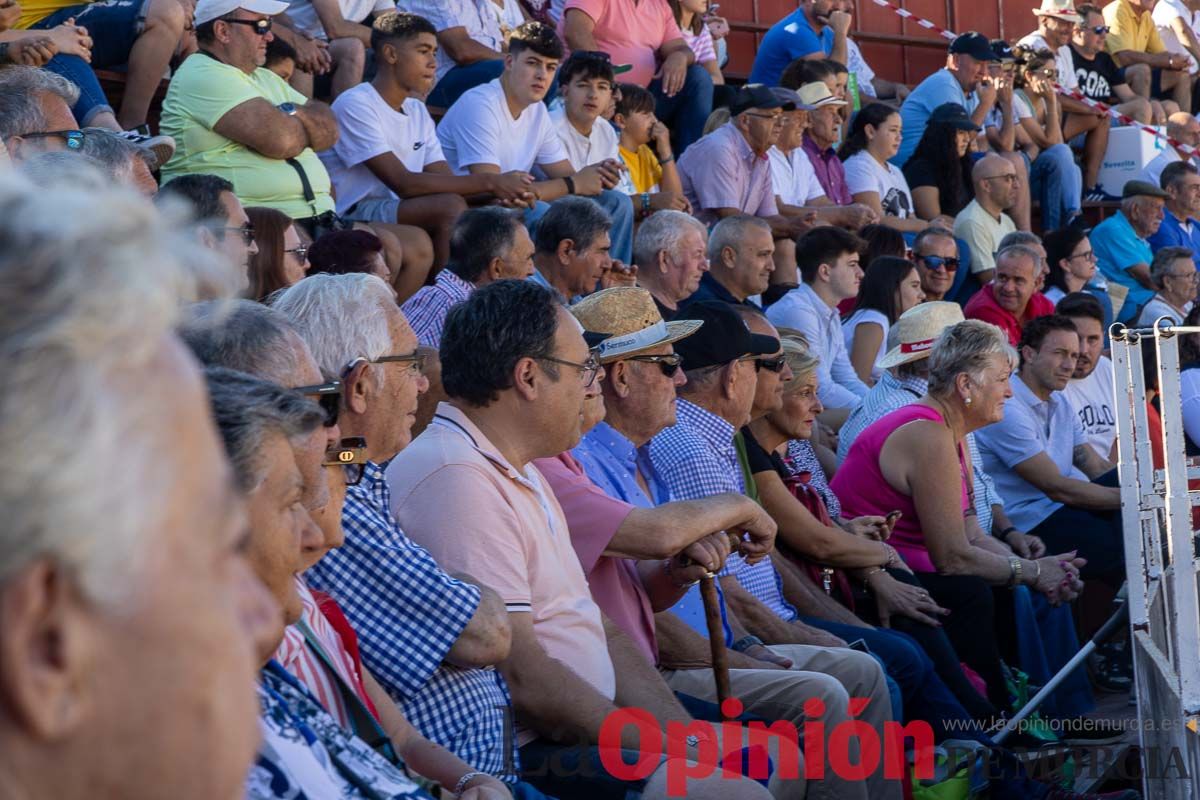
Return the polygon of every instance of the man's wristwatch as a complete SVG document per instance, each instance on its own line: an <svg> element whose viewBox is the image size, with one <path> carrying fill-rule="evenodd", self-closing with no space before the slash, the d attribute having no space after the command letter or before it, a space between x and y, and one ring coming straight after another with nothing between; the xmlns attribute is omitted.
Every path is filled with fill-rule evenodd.
<svg viewBox="0 0 1200 800"><path fill-rule="evenodd" d="M277 106L281 111L289 116L296 116L298 110L296 105L291 102L283 102Z"/></svg>
<svg viewBox="0 0 1200 800"><path fill-rule="evenodd" d="M759 637L752 635L747 635L734 642L731 646L732 649L739 652L743 652L752 647L758 645L764 645L764 643Z"/></svg>

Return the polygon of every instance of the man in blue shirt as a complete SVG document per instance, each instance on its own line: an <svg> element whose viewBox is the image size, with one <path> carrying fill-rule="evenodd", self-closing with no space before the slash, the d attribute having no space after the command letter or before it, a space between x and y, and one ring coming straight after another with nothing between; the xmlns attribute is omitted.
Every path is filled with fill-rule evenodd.
<svg viewBox="0 0 1200 800"><path fill-rule="evenodd" d="M1138 180L1127 182L1123 188L1121 210L1092 229L1089 238L1097 260L1098 269L1109 282L1126 288L1128 293L1117 315L1118 321L1127 322L1133 319L1137 312L1155 294L1150 272L1150 264L1153 258L1152 248L1147 240L1158 231L1164 216L1164 202L1168 194L1152 184Z"/></svg>
<svg viewBox="0 0 1200 800"><path fill-rule="evenodd" d="M778 85L783 71L795 59L821 59L829 57L843 64L847 61L846 42L852 16L845 11L834 9L835 0L800 0L798 8L771 27L762 38L748 82L774 86Z"/></svg>
<svg viewBox="0 0 1200 800"><path fill-rule="evenodd" d="M1012 396L1006 401L1003 419L976 432L986 472L992 477L1014 526L1043 540L1049 553L1077 552L1088 561L1080 572L1085 579L1099 579L1118 587L1125 577L1119 494L1112 465L1089 446L1078 416L1062 392L1073 376L1080 349L1080 338L1071 319L1055 314L1031 320L1023 329L1020 349L1021 367L1011 380Z"/></svg>
<svg viewBox="0 0 1200 800"><path fill-rule="evenodd" d="M996 100L996 89L986 78L987 62L998 61L988 39L980 33L972 31L960 35L951 43L945 67L929 76L916 87L901 106L900 112L903 126L901 147L891 162L900 167L910 158L916 147L934 109L945 103L957 103L967 110L976 126L982 127Z"/></svg>
<svg viewBox="0 0 1200 800"><path fill-rule="evenodd" d="M1157 232L1147 238L1152 250L1155 254L1164 247L1186 247L1195 253L1200 254L1200 206L1200 172L1191 162L1179 161L1169 164L1164 170L1160 179L1161 187L1167 195L1163 220Z"/></svg>

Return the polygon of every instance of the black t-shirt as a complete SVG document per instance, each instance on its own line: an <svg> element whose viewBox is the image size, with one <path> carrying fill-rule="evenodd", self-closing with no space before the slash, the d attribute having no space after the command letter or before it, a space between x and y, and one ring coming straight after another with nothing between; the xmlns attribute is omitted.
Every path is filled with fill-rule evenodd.
<svg viewBox="0 0 1200 800"><path fill-rule="evenodd" d="M951 216L955 216L965 208L972 198L972 190L968 176L964 176L964 185L956 197L949 197L947 192L941 190L937 180L937 175L932 161L925 158L910 158L902 168L905 178L911 189L928 186L932 186L939 189L939 198L941 205L941 213Z"/></svg>
<svg viewBox="0 0 1200 800"><path fill-rule="evenodd" d="M752 475L756 475L764 472L773 471L777 472L782 479L786 480L791 475L781 457L776 453L767 451L759 444L748 426L744 426L741 430L743 436L748 464Z"/></svg>
<svg viewBox="0 0 1200 800"><path fill-rule="evenodd" d="M1074 47L1070 47L1075 71L1079 86L1079 91L1090 99L1107 103L1113 99L1115 87L1125 84L1124 74L1107 52L1100 52L1090 61L1082 56Z"/></svg>

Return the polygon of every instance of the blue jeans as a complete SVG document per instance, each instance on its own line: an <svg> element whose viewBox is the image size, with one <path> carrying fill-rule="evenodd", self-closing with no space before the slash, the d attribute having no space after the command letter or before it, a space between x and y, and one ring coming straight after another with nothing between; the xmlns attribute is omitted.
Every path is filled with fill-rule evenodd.
<svg viewBox="0 0 1200 800"><path fill-rule="evenodd" d="M504 63L502 59L480 61L464 66L456 66L449 71L439 80L427 99L427 105L440 108L448 108L465 92L474 87L491 81L499 77L503 71Z"/></svg>
<svg viewBox="0 0 1200 800"><path fill-rule="evenodd" d="M621 261L628 266L631 262L632 252L634 213L632 202L629 196L615 190L605 190L599 195L591 198L607 212L612 221L612 226L609 233L611 241L611 254L613 258ZM532 235L537 223L549 210L549 204L539 201L535 207L525 212L524 218L526 226Z"/></svg>
<svg viewBox="0 0 1200 800"><path fill-rule="evenodd" d="M647 87L656 97L656 115L671 131L675 156L680 155L688 146L701 137L704 125L713 109L713 86L710 74L701 66L693 65L688 68L685 85L672 97L667 97L663 91L661 79L656 79Z"/></svg>
<svg viewBox="0 0 1200 800"><path fill-rule="evenodd" d="M804 623L828 632L850 643L862 638L873 655L881 661L887 675L899 685L905 707L915 711L908 717L922 719L931 725L936 740L941 741L948 738L973 740L987 742L982 730L937 674L932 661L915 639L899 631L879 628L865 628L809 617L802 617ZM947 720L954 720L956 724L953 730L946 725ZM894 716L902 718L898 709Z"/></svg>
<svg viewBox="0 0 1200 800"><path fill-rule="evenodd" d="M86 28L93 41L91 65L74 55L57 55L46 65L46 69L67 79L80 88L80 97L71 111L81 126L89 125L97 113L113 111L92 69L118 68L127 63L133 44L144 27L144 0L103 0L99 2L70 6L59 10L33 24L30 29L46 30L56 27L73 17L76 24Z"/></svg>
<svg viewBox="0 0 1200 800"><path fill-rule="evenodd" d="M1082 174L1074 159L1073 153L1066 144L1056 144L1043 151L1029 168L1030 189L1040 202L1043 230L1051 230L1060 228L1081 211L1082 197Z"/></svg>

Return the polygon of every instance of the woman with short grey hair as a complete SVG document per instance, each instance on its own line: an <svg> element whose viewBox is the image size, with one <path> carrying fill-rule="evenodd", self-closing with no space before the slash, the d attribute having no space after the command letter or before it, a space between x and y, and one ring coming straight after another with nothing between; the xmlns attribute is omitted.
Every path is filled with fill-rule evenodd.
<svg viewBox="0 0 1200 800"><path fill-rule="evenodd" d="M1044 594L1053 605L1075 598L1083 587L1077 574L1083 562L1069 553L1024 560L979 528L974 509L974 478L964 436L1003 418L1005 402L1012 394L1008 379L1016 365L1016 354L1001 329L979 320L966 320L946 329L934 344L929 359L928 393L912 404L885 415L860 433L831 484L848 516L901 512L888 543L895 547L934 601L951 612L942 624L959 657L986 681L989 700L998 708L1007 708L1008 700L996 636L989 635L994 619L992 587L1026 585Z"/></svg>

